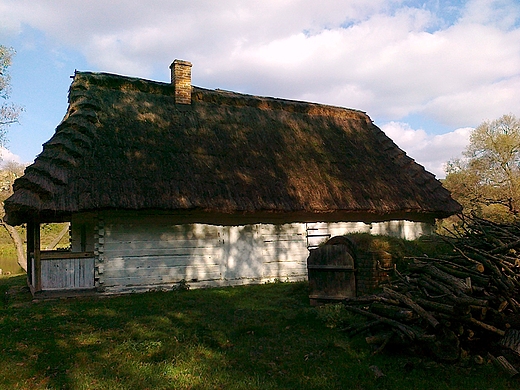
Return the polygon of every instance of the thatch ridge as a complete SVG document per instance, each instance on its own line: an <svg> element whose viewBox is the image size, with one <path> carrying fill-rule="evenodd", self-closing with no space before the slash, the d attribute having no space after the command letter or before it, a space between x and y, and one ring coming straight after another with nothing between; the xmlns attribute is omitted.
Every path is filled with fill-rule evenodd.
<svg viewBox="0 0 520 390"><path fill-rule="evenodd" d="M98 209L186 211L215 214L272 215L291 221L358 218L353 215L371 215L372 219L383 220L399 216L410 219L423 220L446 216L460 211L460 207L434 177L401 150L361 111L332 106L193 87L191 105L175 105L173 87L169 84L103 73L77 72L69 92L69 111L34 163L14 185L14 195L5 202L8 222L18 224L36 216L43 220L67 219L71 213Z"/></svg>

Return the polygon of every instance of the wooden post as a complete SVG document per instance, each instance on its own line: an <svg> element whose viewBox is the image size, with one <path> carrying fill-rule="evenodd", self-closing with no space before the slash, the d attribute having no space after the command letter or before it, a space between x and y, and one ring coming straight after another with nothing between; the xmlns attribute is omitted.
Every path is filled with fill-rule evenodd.
<svg viewBox="0 0 520 390"><path fill-rule="evenodd" d="M33 287L35 292L42 291L41 276L41 259L40 236L40 223L36 221L33 225L34 238L33 243L34 241L34 254L33 258L34 264L34 273L33 277L34 283Z"/></svg>
<svg viewBox="0 0 520 390"><path fill-rule="evenodd" d="M33 221L28 221L26 229L27 229L26 233L27 249L27 279L30 286L34 287L33 270L34 243L34 225L35 225Z"/></svg>

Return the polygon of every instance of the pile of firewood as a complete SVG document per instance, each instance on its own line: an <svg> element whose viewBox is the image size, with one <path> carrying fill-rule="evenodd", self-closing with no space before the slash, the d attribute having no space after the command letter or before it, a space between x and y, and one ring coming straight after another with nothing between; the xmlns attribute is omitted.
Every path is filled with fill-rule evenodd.
<svg viewBox="0 0 520 390"><path fill-rule="evenodd" d="M476 362L493 361L505 369L512 376L517 376L520 366L520 225L503 225L476 218L465 219L456 232L450 230L450 236L444 239L453 247L453 253L442 258L420 257L409 258L402 269L395 268L394 277L390 283L382 287L382 292L372 295L346 299L343 306L348 310L370 319L345 329L351 334L367 333L366 342L375 346L376 353L393 344L406 345L423 350L444 361L457 361L462 354L473 356Z"/></svg>

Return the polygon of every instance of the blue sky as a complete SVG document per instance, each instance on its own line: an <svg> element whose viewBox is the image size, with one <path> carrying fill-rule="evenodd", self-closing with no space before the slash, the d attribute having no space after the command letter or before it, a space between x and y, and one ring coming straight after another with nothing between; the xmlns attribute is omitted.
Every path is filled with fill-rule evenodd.
<svg viewBox="0 0 520 390"><path fill-rule="evenodd" d="M226 89L251 94L310 101L359 109L367 112L377 125L413 158L439 177L444 177L443 165L447 160L458 157L468 142L470 130L485 120L493 120L508 112L520 116L520 3L516 0L429 1L377 0L154 0L147 1L129 0L0 0L0 44L14 48L17 52L10 70L12 81L11 101L25 107L19 123L10 128L4 159L32 162L65 114L67 107L67 92L75 69L115 73L169 82L169 64L176 58L192 61L193 84L201 87Z"/></svg>

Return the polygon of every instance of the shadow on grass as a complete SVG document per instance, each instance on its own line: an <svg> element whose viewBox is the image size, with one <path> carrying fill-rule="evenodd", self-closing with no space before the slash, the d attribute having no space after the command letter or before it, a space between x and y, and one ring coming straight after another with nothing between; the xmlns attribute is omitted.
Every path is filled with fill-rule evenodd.
<svg viewBox="0 0 520 390"><path fill-rule="evenodd" d="M4 310L2 332L2 367L15 367L13 374L3 376L2 385L11 388L98 388L102 389L123 388L127 389L198 388L300 388L310 381L319 387L331 384L318 363L324 359L330 338L329 332L317 318L313 309L308 307L306 283L294 284L281 284L180 292L160 292L101 299L82 299L40 302L28 306L8 307Z"/></svg>
<svg viewBox="0 0 520 390"><path fill-rule="evenodd" d="M327 328L315 309L308 307L307 283L278 283L266 285L178 292L158 292L99 299L91 298L60 300L26 304L9 305L0 312L1 320L0 388L41 389L246 389L422 388L427 389L474 388L508 388L504 381L488 379L486 370L461 372L459 368L421 365L417 359L406 357L371 356L365 344L350 341L336 329ZM372 364L379 367L388 375L377 380L369 369ZM431 375L440 377L432 382Z"/></svg>

